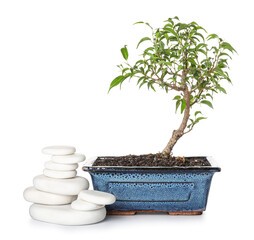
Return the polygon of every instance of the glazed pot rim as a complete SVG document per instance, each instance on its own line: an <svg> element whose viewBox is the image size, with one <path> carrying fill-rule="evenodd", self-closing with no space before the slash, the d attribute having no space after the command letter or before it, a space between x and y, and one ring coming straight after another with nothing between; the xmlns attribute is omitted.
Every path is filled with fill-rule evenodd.
<svg viewBox="0 0 254 240"><path fill-rule="evenodd" d="M158 170L204 170L208 170L221 171L221 169L218 165L217 163L212 156L184 156L187 157L203 157L207 159L211 165L212 166L172 166L168 167L164 166L93 166L93 164L96 160L99 157L95 156L97 157L92 157L86 160L82 168L84 171L95 170L99 170L122 169L131 169L135 170L137 169L142 170L140 169L147 170L153 170L151 169Z"/></svg>

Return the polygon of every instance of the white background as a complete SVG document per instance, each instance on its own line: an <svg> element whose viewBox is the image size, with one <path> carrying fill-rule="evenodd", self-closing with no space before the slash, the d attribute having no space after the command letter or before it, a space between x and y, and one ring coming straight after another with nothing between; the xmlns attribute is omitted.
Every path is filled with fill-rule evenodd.
<svg viewBox="0 0 254 240"><path fill-rule="evenodd" d="M253 235L253 187L253 91L254 87L253 70L253 9L250 1L206 1L184 0L180 1L144 0L126 1L114 0L87 1L25 0L20 1L0 0L0 90L1 212L1 235L8 239L78 239L84 238L103 239L127 239L131 238L158 239L231 239L251 239ZM228 94L215 96L214 110L202 107L208 118L199 124L192 132L181 139L174 150L174 155L213 155L223 170L215 175L211 187L207 210L202 216L137 215L133 216L109 216L102 223L88 226L74 227L66 227L38 222L31 219L28 212L30 203L25 202L22 195L25 188L32 185L33 176L43 173L43 164L49 157L41 155L41 148L48 145L61 144L74 145L78 151L85 154L89 157L97 155L117 155L161 152L168 140L173 129L179 125L179 116L174 113L173 93L167 94L159 90L155 93L147 91L146 87L140 90L136 86L135 80L123 84L122 90L114 89L109 95L107 92L110 82L119 73L116 65L122 62L120 48L127 44L129 49L130 62L134 63L139 53L135 49L137 43L141 38L150 34L149 28L139 25L132 26L137 21L148 21L152 26L161 27L165 19L177 16L184 22L196 21L210 33L215 33L233 45L238 52L230 63L231 68L230 73L233 85L224 83ZM87 176L79 167L79 175Z"/></svg>

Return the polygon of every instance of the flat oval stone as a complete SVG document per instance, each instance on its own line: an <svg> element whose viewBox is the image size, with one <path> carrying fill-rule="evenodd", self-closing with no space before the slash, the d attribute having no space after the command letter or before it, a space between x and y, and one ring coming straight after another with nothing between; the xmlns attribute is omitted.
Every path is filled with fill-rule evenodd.
<svg viewBox="0 0 254 240"><path fill-rule="evenodd" d="M62 195L40 191L33 187L29 187L24 191L23 195L26 201L36 203L38 204L55 205L69 204L75 200L76 200L77 196L67 195Z"/></svg>
<svg viewBox="0 0 254 240"><path fill-rule="evenodd" d="M76 200L71 203L71 207L76 210L83 211L88 211L98 209L104 207L104 205L100 205L92 203L79 199Z"/></svg>
<svg viewBox="0 0 254 240"><path fill-rule="evenodd" d="M105 207L98 209L90 211L79 211L72 209L70 204L66 205L54 206L43 205L37 204L32 204L29 210L30 215L33 219L45 222L58 224L65 225L80 225L91 224L99 222L103 220L106 216L106 211Z"/></svg>
<svg viewBox="0 0 254 240"><path fill-rule="evenodd" d="M89 187L89 183L87 179L82 177L77 176L73 178L67 179L58 179L52 178L42 175L37 175L33 180L33 184L36 189L47 192L65 195L78 195L81 190L88 189Z"/></svg>
<svg viewBox="0 0 254 240"><path fill-rule="evenodd" d="M78 168L78 164L77 163L71 164L63 164L55 163L52 161L47 161L46 163L45 161L44 167L47 169L61 171L67 171L76 170Z"/></svg>
<svg viewBox="0 0 254 240"><path fill-rule="evenodd" d="M76 151L75 147L71 146L50 146L46 147L42 149L42 153L52 155L67 155L75 153Z"/></svg>
<svg viewBox="0 0 254 240"><path fill-rule="evenodd" d="M69 164L78 163L84 161L86 159L85 155L76 153L75 154L62 156L55 156L55 155L51 157L51 161L56 162L54 163Z"/></svg>
<svg viewBox="0 0 254 240"><path fill-rule="evenodd" d="M100 191L90 190L83 190L78 194L78 198L83 200L89 202L101 205L107 205L112 204L116 201L116 197L112 194Z"/></svg>
<svg viewBox="0 0 254 240"><path fill-rule="evenodd" d="M76 170L68 171L58 171L54 170L44 169L43 174L48 177L60 179L67 179L75 177L77 175L77 171Z"/></svg>

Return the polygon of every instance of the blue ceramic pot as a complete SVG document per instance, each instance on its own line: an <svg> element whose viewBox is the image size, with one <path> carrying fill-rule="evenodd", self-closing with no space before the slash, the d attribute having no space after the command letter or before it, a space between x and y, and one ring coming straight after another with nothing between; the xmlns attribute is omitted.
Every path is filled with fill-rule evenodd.
<svg viewBox="0 0 254 240"><path fill-rule="evenodd" d="M118 167L92 166L92 163L95 159L91 162L87 162L83 168L83 170L89 172L92 179L94 190L97 190L111 193L116 196L116 201L114 204L107 206L107 210L124 211L148 211L146 210L173 212L197 212L202 213L206 208L207 200L211 182L214 173L220 171L220 168L214 165L211 157L206 157L212 166L206 167Z"/></svg>

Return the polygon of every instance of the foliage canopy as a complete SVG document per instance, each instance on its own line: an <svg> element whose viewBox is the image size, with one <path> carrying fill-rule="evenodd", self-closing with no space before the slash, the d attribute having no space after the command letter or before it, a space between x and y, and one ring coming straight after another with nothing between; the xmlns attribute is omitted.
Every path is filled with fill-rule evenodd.
<svg viewBox="0 0 254 240"><path fill-rule="evenodd" d="M228 61L236 50L232 47L230 43L226 42L216 34L207 34L206 30L195 22L192 22L188 24L180 22L178 17L166 19L164 27L155 29L148 23L140 21L134 24L146 24L151 30L151 36L142 38L137 45L137 49L145 42L149 42L150 46L144 49L142 53L142 58L137 61L134 65L129 64L128 59L128 50L126 44L121 50L122 55L125 60L123 64L118 65L122 73L111 82L109 91L114 87L121 84L127 79L137 78L137 84L140 88L145 85L150 89L156 91L155 85L166 91L175 90L177 93L173 100L175 101L176 111L180 109L181 114L185 113L183 121L187 119L186 124L181 124L183 130L180 137L191 130L200 120L205 119L202 115L201 111L196 111L190 119L190 110L196 103L204 104L213 108L212 102L214 93L222 92L226 95L226 91L222 86L223 81L231 82L228 72Z"/></svg>

